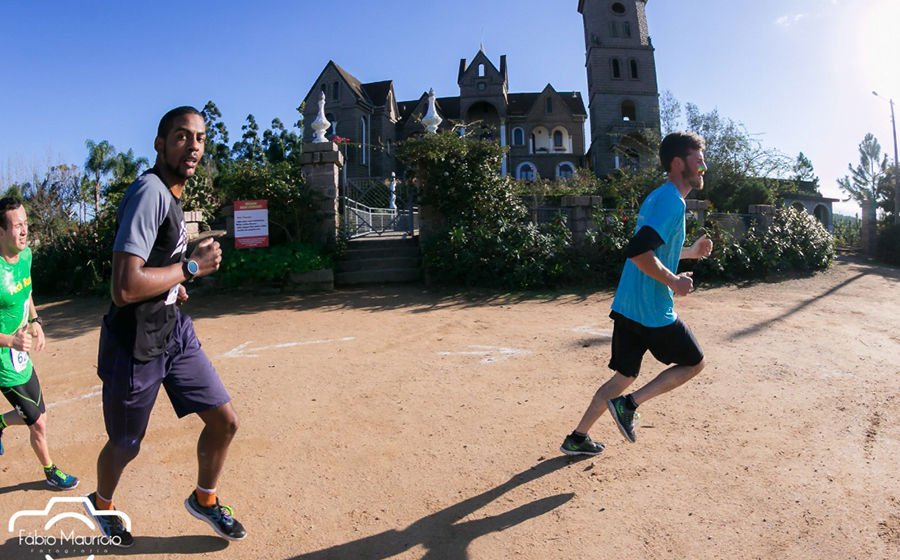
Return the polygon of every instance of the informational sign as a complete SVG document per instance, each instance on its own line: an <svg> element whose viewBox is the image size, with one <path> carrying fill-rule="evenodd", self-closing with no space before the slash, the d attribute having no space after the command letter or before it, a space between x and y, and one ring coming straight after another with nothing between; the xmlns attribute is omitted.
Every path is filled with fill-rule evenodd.
<svg viewBox="0 0 900 560"><path fill-rule="evenodd" d="M257 200L255 201L234 201L234 217L235 247L239 249L269 247L267 200Z"/></svg>

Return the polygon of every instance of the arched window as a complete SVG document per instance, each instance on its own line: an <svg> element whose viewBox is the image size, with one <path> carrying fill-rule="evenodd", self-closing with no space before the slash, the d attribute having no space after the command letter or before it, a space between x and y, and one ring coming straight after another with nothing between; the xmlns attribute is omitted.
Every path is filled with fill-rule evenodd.
<svg viewBox="0 0 900 560"><path fill-rule="evenodd" d="M326 94L326 99L327 97L327 85L326 83L322 83L321 86L321 92Z"/></svg>
<svg viewBox="0 0 900 560"><path fill-rule="evenodd" d="M333 83L332 90L332 99L335 100L340 100L341 94L341 92L340 83L336 81Z"/></svg>
<svg viewBox="0 0 900 560"><path fill-rule="evenodd" d="M360 164L366 164L367 133L367 129L365 117L362 117L360 121Z"/></svg>
<svg viewBox="0 0 900 560"><path fill-rule="evenodd" d="M636 110L635 103L630 100L624 100L621 105L621 109L622 119L626 121L636 121Z"/></svg>
<svg viewBox="0 0 900 560"><path fill-rule="evenodd" d="M574 175L575 171L574 167L571 163L567 162L561 162L557 167L557 178L570 178Z"/></svg>
<svg viewBox="0 0 900 560"><path fill-rule="evenodd" d="M615 79L620 79L621 77L620 64L618 60L614 58L611 60L612 68L612 77Z"/></svg>
<svg viewBox="0 0 900 560"><path fill-rule="evenodd" d="M533 181L535 180L535 169L534 165L529 162L524 162L518 166L516 178L520 180Z"/></svg>
<svg viewBox="0 0 900 560"><path fill-rule="evenodd" d="M560 148L564 148L563 139L564 141L563 133L557 129L553 134L553 144L555 149Z"/></svg>
<svg viewBox="0 0 900 560"><path fill-rule="evenodd" d="M631 79L638 79L638 68L637 61L633 59L631 60L630 61L630 65Z"/></svg>
<svg viewBox="0 0 900 560"><path fill-rule="evenodd" d="M484 64L479 64L478 69L478 77L484 77L485 75L485 68Z"/></svg>
<svg viewBox="0 0 900 560"><path fill-rule="evenodd" d="M513 145L518 146L524 145L524 130L518 127L513 130L513 136L512 141Z"/></svg>
<svg viewBox="0 0 900 560"><path fill-rule="evenodd" d="M546 113L552 113L553 111L553 99L548 97L546 100Z"/></svg>
<svg viewBox="0 0 900 560"><path fill-rule="evenodd" d="M614 21L610 21L610 33L612 37L618 37L618 30L617 23Z"/></svg>
<svg viewBox="0 0 900 560"><path fill-rule="evenodd" d="M629 38L631 37L631 29L630 22L624 22L623 25L623 33L624 37Z"/></svg>
<svg viewBox="0 0 900 560"><path fill-rule="evenodd" d="M330 124L329 128L325 133L333 138L335 134L336 136L337 122L335 116L331 113L327 113L326 118Z"/></svg>

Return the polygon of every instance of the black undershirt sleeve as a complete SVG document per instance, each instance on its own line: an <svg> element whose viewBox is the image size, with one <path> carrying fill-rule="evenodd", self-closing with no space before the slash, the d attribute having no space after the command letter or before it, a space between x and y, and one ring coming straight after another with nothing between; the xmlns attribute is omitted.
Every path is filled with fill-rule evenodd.
<svg viewBox="0 0 900 560"><path fill-rule="evenodd" d="M625 249L625 254L628 259L632 258L642 254L648 251L652 251L662 246L664 242L660 235L652 228L648 226L642 226L638 232L631 239Z"/></svg>

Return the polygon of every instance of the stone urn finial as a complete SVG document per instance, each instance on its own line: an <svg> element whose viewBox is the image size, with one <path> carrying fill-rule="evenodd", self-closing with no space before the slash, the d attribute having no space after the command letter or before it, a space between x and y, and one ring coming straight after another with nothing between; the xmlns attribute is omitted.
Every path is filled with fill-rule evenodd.
<svg viewBox="0 0 900 560"><path fill-rule="evenodd" d="M321 143L328 142L325 135L331 124L326 118L324 113L325 99L325 93L321 92L319 97L318 106L318 115L311 125L311 128L315 131L314 136L313 143Z"/></svg>
<svg viewBox="0 0 900 560"><path fill-rule="evenodd" d="M428 110L421 122L426 127L426 131L431 134L436 133L439 125L443 120L437 113L435 103L435 94L432 87L429 92Z"/></svg>

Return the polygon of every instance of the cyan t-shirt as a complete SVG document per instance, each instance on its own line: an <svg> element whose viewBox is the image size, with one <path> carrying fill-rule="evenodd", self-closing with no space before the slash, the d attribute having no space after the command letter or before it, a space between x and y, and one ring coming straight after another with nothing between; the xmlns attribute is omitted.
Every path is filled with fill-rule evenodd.
<svg viewBox="0 0 900 560"><path fill-rule="evenodd" d="M674 308L673 291L667 286L643 273L629 258L625 265L612 305L612 310L647 327L661 327L673 323L677 318ZM643 203L636 221L635 234L645 225L651 227L660 235L664 244L653 252L666 268L676 274L685 237L685 202L674 183L668 182L652 192Z"/></svg>

